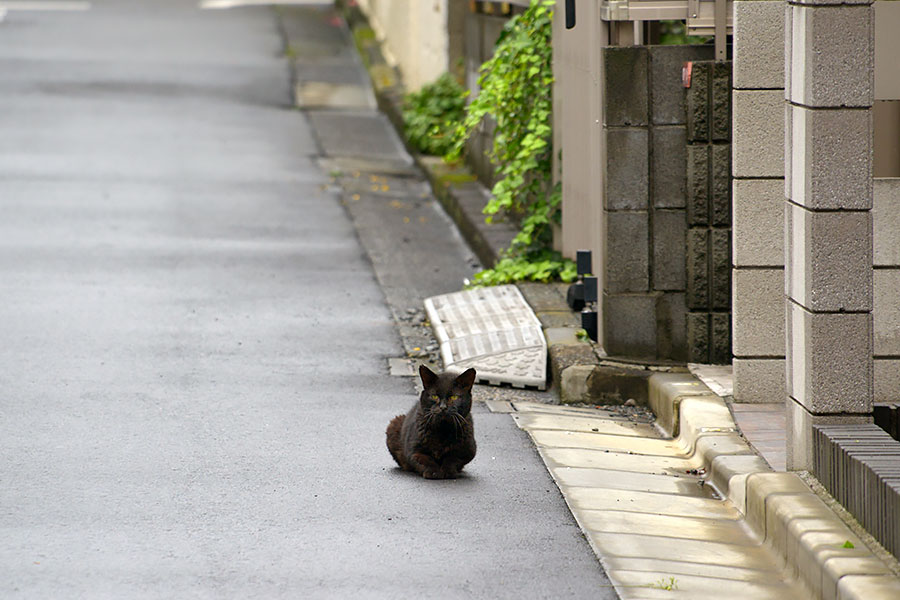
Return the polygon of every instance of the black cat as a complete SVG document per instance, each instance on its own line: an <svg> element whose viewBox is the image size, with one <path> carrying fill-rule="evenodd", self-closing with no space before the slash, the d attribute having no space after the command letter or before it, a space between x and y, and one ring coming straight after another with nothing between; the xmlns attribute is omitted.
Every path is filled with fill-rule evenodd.
<svg viewBox="0 0 900 600"><path fill-rule="evenodd" d="M456 478L463 467L475 457L476 447L471 410L471 392L477 372L471 368L459 375L451 373L436 374L423 365L418 369L425 389L408 414L395 417L389 424L386 432L388 449L402 470L417 472L427 479Z"/></svg>

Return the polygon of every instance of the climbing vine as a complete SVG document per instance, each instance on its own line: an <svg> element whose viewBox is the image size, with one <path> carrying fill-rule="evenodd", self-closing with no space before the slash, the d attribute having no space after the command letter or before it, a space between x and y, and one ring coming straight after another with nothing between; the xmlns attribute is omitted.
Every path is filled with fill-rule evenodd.
<svg viewBox="0 0 900 600"><path fill-rule="evenodd" d="M558 185L552 186L552 36L553 0L532 0L528 9L508 21L499 38L492 57L481 66L478 84L480 91L467 106L465 117L455 131L453 148L448 154L448 159L457 159L465 149L465 144L486 117L495 123L493 142L486 154L496 168L497 181L492 190L492 197L484 209L489 222L499 212L519 219L521 229L494 268L477 274L475 283L489 285L525 279L543 281L558 278L569 281L575 278L575 264L549 248L552 242L552 222L559 222L561 193Z"/></svg>

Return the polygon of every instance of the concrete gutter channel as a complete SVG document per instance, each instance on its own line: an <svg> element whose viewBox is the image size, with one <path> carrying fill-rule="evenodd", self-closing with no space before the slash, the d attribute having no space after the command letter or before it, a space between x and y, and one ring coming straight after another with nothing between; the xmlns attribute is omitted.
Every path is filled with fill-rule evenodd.
<svg viewBox="0 0 900 600"><path fill-rule="evenodd" d="M520 289L540 320L548 343L551 377L563 403L562 407L514 402L509 409L519 426L530 434L576 518L622 598L753 598L900 599L900 577L896 562L882 561L871 539L862 540L796 473L775 472L742 436L725 401L679 365L654 365L611 360L593 345L576 337L579 319L565 304L565 286L521 283ZM409 151L427 175L437 196L483 264L492 264L516 233L507 223L485 224L481 211L488 193L467 171L448 167L439 159ZM404 92L397 72L386 63L377 43L356 35L357 45L370 74L379 107L402 132L401 104ZM604 404L622 402L630 397L655 412L657 429L630 421L613 412L567 405L571 403ZM354 32L368 25L358 8L344 8L344 14Z"/></svg>

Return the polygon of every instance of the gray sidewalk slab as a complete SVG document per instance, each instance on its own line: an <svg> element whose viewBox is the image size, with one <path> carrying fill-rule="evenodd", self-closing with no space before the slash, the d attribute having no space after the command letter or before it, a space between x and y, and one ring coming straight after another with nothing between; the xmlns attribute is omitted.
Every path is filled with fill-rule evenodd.
<svg viewBox="0 0 900 600"><path fill-rule="evenodd" d="M578 520L607 569L622 598L689 598L714 597L761 598L805 598L798 582L782 569L780 561L745 524L740 510L705 484L706 478L690 474L705 465L678 441L666 441L652 427L635 427L624 436L615 429L632 429L630 420L609 416L575 415L561 411L555 415L541 406L536 419L527 403L516 403L515 421L530 434ZM574 420L584 420L583 426L573 425Z"/></svg>

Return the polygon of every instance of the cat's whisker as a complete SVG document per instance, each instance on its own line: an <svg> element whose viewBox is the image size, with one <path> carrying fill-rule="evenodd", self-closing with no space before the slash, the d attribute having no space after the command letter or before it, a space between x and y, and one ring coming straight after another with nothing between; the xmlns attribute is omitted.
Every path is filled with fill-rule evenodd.
<svg viewBox="0 0 900 600"><path fill-rule="evenodd" d="M465 429L465 419L458 413L454 412L452 415L456 431L460 435Z"/></svg>

